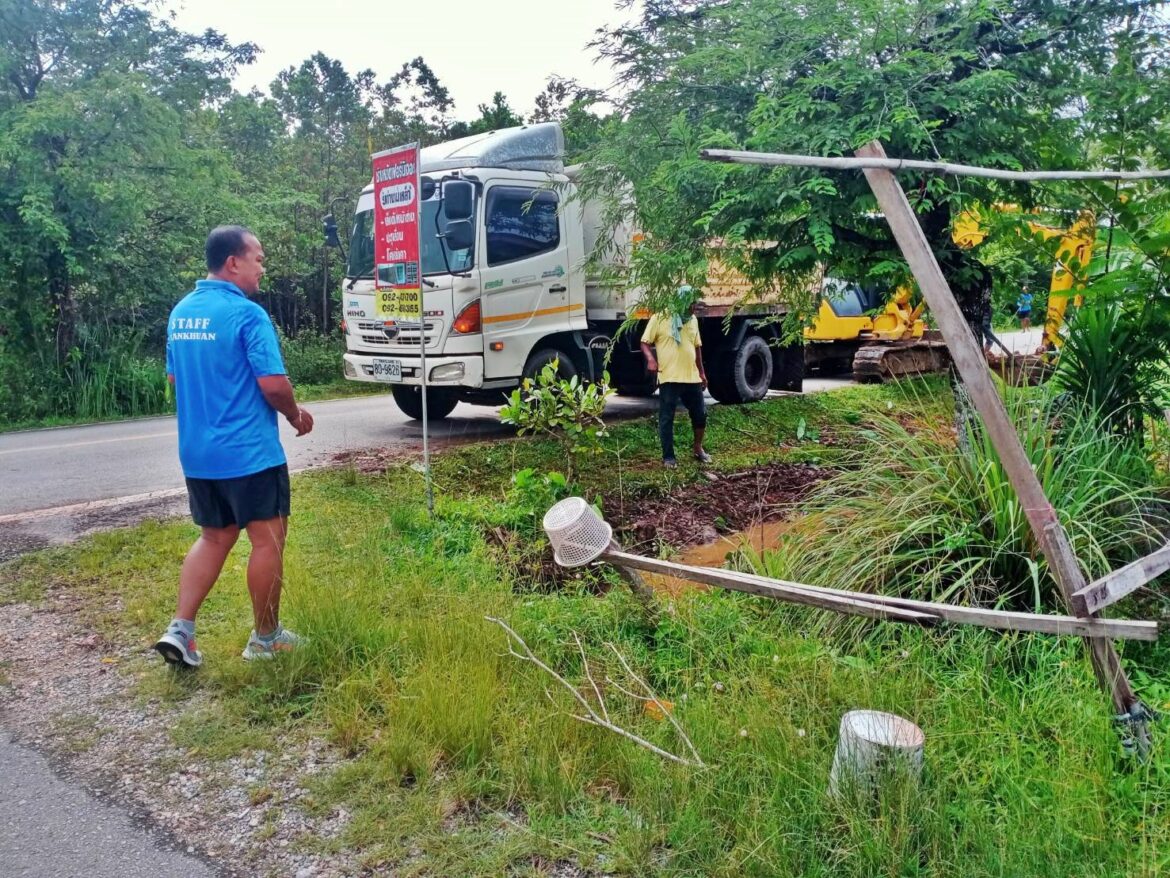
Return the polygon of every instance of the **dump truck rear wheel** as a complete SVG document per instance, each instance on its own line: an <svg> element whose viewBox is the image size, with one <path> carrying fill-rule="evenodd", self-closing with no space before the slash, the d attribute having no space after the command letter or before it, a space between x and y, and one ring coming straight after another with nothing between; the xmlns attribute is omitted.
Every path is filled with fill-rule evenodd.
<svg viewBox="0 0 1170 878"><path fill-rule="evenodd" d="M746 337L738 349L721 351L715 370L709 380L710 393L720 402L734 404L757 401L765 397L771 382L773 369L772 352L766 341L759 336L751 335Z"/></svg>

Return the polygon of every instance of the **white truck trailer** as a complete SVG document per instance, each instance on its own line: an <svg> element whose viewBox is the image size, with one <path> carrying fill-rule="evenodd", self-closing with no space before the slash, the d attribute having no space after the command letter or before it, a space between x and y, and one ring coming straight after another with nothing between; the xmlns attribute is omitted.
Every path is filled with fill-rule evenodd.
<svg viewBox="0 0 1170 878"><path fill-rule="evenodd" d="M619 394L649 396L656 389L639 349L640 328L617 335L629 314L638 314L635 294L622 294L585 275L585 264L601 232L597 210L573 196L575 169L563 166L563 136L558 123L543 123L486 133L429 147L421 151L423 321L385 321L374 312L374 193L368 185L358 199L342 293L345 338L344 373L349 380L388 383L398 406L412 419L422 416L420 343L425 343L428 415L445 418L459 401L493 405L552 360L558 358L562 375L597 381L606 369ZM698 313L710 393L722 403L760 400L770 388L800 391L804 367L801 346L779 346L781 305L740 305L747 285L730 276L706 286ZM461 197L442 197L458 187Z"/></svg>

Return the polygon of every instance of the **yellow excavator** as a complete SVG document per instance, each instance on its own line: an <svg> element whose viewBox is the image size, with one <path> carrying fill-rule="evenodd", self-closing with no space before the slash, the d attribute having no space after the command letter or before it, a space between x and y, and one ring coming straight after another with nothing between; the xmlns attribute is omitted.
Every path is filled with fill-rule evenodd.
<svg viewBox="0 0 1170 878"><path fill-rule="evenodd" d="M812 326L804 329L806 368L840 372L851 368L855 380L862 382L878 382L943 371L951 364L949 354L938 330L928 329L922 317L923 303L913 304L913 290L907 286L899 286L888 300L882 291L830 277L825 280L817 316Z"/></svg>
<svg viewBox="0 0 1170 878"><path fill-rule="evenodd" d="M855 381L874 382L945 371L952 361L940 333L925 326L922 303L913 305L913 289L901 285L887 301L881 291L827 277L816 319L804 332L807 368L836 372L851 368ZM1071 293L1083 287L1096 237L1095 215L1083 210L1069 228L1064 229L1027 221L1029 230L1048 239L1060 237L1050 284L1042 352L1055 352L1061 344L1059 332ZM959 247L970 248L982 242L989 233L978 209L972 208L957 217L951 237ZM1017 206L995 204L995 211L1018 212Z"/></svg>
<svg viewBox="0 0 1170 878"><path fill-rule="evenodd" d="M1091 210L1081 210L1068 228L1049 226L1030 220L1025 223L1033 235L1039 235L1046 241L1059 237L1050 284L1042 348L1038 353L1052 353L1058 350L1062 342L1059 332L1063 324L1070 296L1078 308L1083 303L1083 296L1074 291L1084 289L1097 236L1096 216ZM961 247L974 247L986 239L987 230L977 209L968 209L956 220L953 235L955 242ZM996 204L993 209L1003 212L1020 213L1018 206Z"/></svg>

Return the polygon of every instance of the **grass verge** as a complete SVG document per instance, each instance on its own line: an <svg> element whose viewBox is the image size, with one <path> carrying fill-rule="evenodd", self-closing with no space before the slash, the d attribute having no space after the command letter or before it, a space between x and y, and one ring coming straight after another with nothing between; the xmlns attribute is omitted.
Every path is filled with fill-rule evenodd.
<svg viewBox="0 0 1170 878"><path fill-rule="evenodd" d="M349 757L340 769L312 783L313 808L343 805L353 816L337 845L359 848L369 869L420 875L572 874L748 876L799 875L1160 875L1170 868L1170 760L1163 744L1144 766L1125 761L1079 644L1065 639L850 625L831 628L812 613L723 592L688 592L650 629L626 590L571 580L554 593L537 593L516 577L484 535L494 521L531 526L509 483L515 470L558 468L551 442L509 442L461 448L437 459L437 515L424 511L421 476L406 466L368 477L346 469L296 479L284 617L311 641L306 649L270 665L248 666L237 659L248 632L242 548L233 554L199 621L205 669L185 677L154 667L140 680L144 693L181 702L208 694L175 731L178 741L205 760L223 759L266 740L323 736ZM195 529L180 522L99 535L72 549L34 556L0 569L0 591L26 600L37 588L66 589L103 636L147 646L169 618L178 568ZM725 469L776 459L830 463L846 455L875 412L892 412L905 421L946 417L947 404L935 395L884 387L712 410L709 445ZM841 713L859 707L891 710L918 722L927 733L927 769L920 789L895 788L863 806L846 806L824 794ZM509 657L503 632L483 619L488 614L506 619L541 658L578 686L588 686L576 633L615 722L669 750L681 749L674 731L623 693L624 673L605 645L613 644L666 700L710 767L702 771L671 765L619 737L572 719L575 704L537 669ZM631 502L701 480L698 468L662 471L650 421L618 425L605 454L578 465L580 488L589 496L617 493ZM1145 694L1170 701L1167 651L1157 645L1125 654Z"/></svg>

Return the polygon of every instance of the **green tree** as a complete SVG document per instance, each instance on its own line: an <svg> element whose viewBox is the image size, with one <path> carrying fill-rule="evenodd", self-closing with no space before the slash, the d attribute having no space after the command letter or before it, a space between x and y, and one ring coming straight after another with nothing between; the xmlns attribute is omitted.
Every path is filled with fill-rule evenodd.
<svg viewBox="0 0 1170 878"><path fill-rule="evenodd" d="M442 141L451 122L450 114L454 104L448 92L430 66L419 56L404 64L398 72L377 90L378 114L373 133L378 149L416 140L426 145Z"/></svg>
<svg viewBox="0 0 1170 878"><path fill-rule="evenodd" d="M231 173L222 156L204 139L194 107L226 96L234 66L252 59L253 46L234 46L212 31L197 38L177 31L140 8L122 2L3 0L0 4L0 233L7 257L0 264L0 321L4 338L0 356L0 380L31 410L67 409L98 369L97 359L109 359L119 347L127 362L137 357L137 345L158 326L160 297L169 296L190 267L192 230L206 222L214 195Z"/></svg>
<svg viewBox="0 0 1170 878"><path fill-rule="evenodd" d="M513 111L502 92L496 91L493 96L491 104L478 104L480 117L469 123L458 122L450 126L447 133L452 139L522 125L524 120Z"/></svg>
<svg viewBox="0 0 1170 878"><path fill-rule="evenodd" d="M593 108L603 102L603 95L600 91L583 87L575 80L554 75L549 77L543 90L534 100L534 110L529 119L530 123L556 121L561 123L566 143L566 158L569 163L576 163L590 149L597 146L607 120L593 112Z"/></svg>
<svg viewBox="0 0 1170 878"><path fill-rule="evenodd" d="M619 70L621 125L613 125L597 150L586 186L632 212L647 241L634 254L633 267L643 283L659 293L706 277L710 241L720 240L723 255L764 287L778 279L792 281L792 292L808 288L802 278L817 265L891 286L906 272L862 175L817 170L721 165L698 160L703 147L841 156L876 138L891 156L931 158L1010 168L1076 168L1092 164L1106 135L1117 127L1115 70L1122 61L1135 74L1126 81L1143 99L1143 117L1166 118L1166 88L1157 80L1168 56L1164 21L1153 4L1123 0L1064 3L1009 2L1005 0L819 0L795 5L777 0L729 0L718 5L681 0L649 0L638 25L605 33L595 45ZM948 250L951 219L973 201L1007 200L1029 207L1038 201L1037 190L976 180L900 176L935 251ZM1127 128L1126 154L1135 157L1165 150L1165 125ZM1065 188L1054 193L1073 203L1077 194Z"/></svg>

